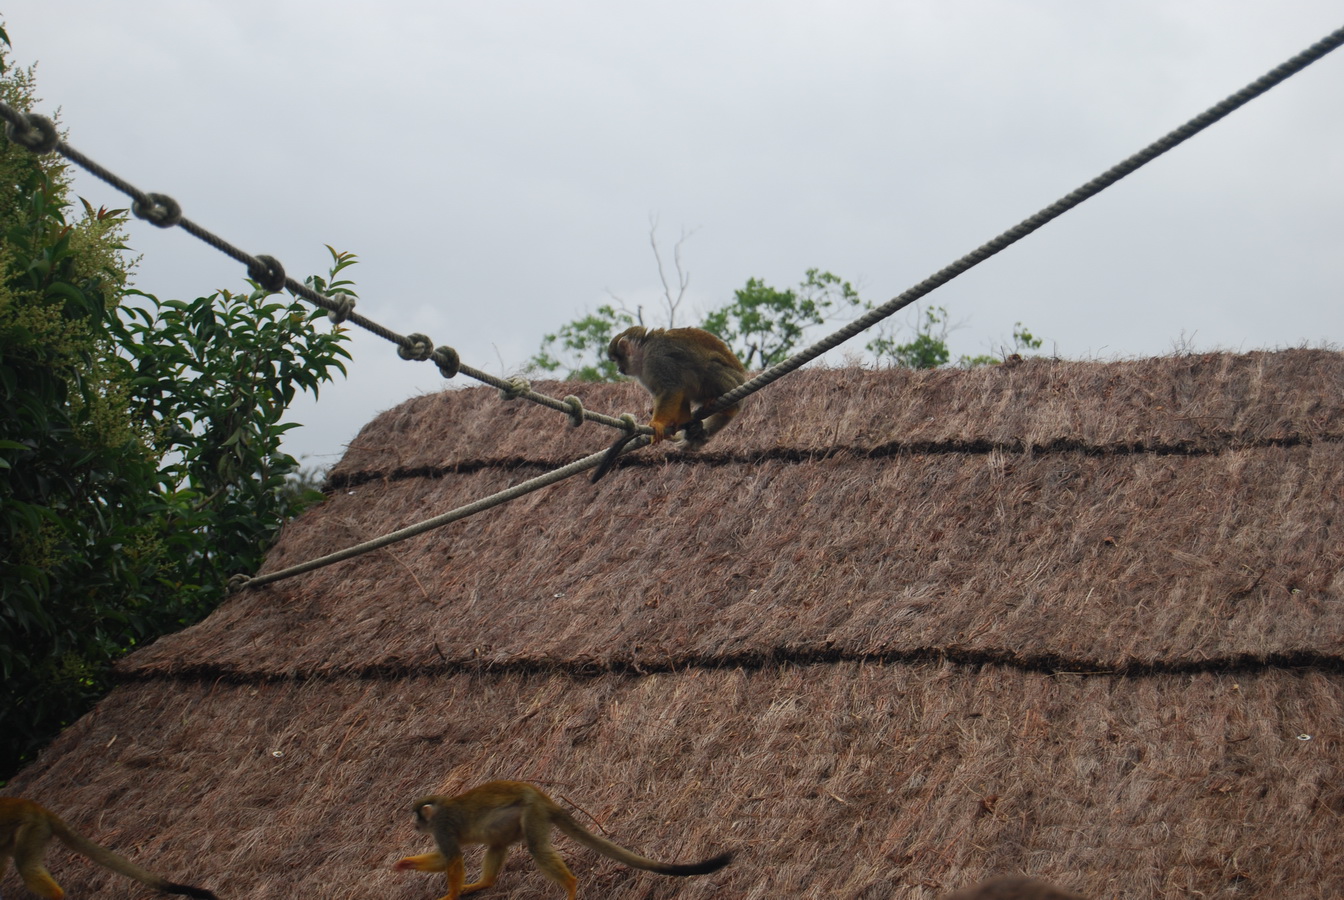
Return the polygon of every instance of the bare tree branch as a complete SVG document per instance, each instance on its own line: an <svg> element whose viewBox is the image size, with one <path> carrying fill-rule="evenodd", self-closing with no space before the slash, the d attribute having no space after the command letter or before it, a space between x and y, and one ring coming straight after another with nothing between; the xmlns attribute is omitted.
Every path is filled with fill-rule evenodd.
<svg viewBox="0 0 1344 900"><path fill-rule="evenodd" d="M668 310L668 327L676 327L675 317L689 286L690 274L683 265L682 246L698 229L687 230L683 227L680 237L674 246L674 265L677 278L678 290L674 298L669 284L657 239L658 218L651 214L649 238L656 262L659 276L663 289L664 300Z"/></svg>

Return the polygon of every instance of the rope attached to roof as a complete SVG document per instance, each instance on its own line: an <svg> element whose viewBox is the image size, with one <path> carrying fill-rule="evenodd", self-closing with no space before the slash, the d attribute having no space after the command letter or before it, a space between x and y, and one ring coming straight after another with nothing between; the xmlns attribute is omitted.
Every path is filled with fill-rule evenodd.
<svg viewBox="0 0 1344 900"><path fill-rule="evenodd" d="M604 450L573 462L567 465L450 511L388 534L300 564L260 576L235 575L230 579L229 586L231 590L260 586L320 568L379 549L495 507L584 471L599 464L606 455Z"/></svg>
<svg viewBox="0 0 1344 900"><path fill-rule="evenodd" d="M134 213L161 227L178 226L247 266L250 278L273 292L286 288L343 320L348 320L398 345L403 359L434 360L448 379L458 371L498 388L506 399L522 397L568 414L575 425L586 419L629 431L633 421L590 413L573 395L562 401L532 392L524 380L505 381L461 364L451 347L433 348L427 335L401 335L352 312L353 297L330 298L285 276L279 261L267 256L253 257L184 218L177 203L165 195L144 193L63 143L49 118L21 113L0 102L0 117L8 121L5 130L10 140L39 154L56 151L132 198ZM1344 44L1342 27L1164 137L891 300L699 409L696 421L737 402L837 346L994 255L1228 115ZM232 589L261 585L297 575L399 542L509 501L598 465L608 452L603 450L533 479L428 520L341 551L259 577L235 576L229 581Z"/></svg>
<svg viewBox="0 0 1344 900"><path fill-rule="evenodd" d="M699 410L694 419L702 419L718 409L730 406L841 344L996 254L1185 141L1344 44L1343 27L1189 121L1060 199L884 304L855 319L831 335L757 375Z"/></svg>
<svg viewBox="0 0 1344 900"><path fill-rule="evenodd" d="M14 143L40 155L55 152L131 198L133 214L161 228L178 227L246 266L249 278L271 293L286 290L325 310L336 324L348 321L398 346L399 357L406 360L435 362L444 378L451 379L460 373L501 390L508 399L525 399L569 415L572 422L587 420L620 430L626 428L620 419L586 410L575 397L559 400L461 363L457 350L445 345L434 347L430 337L418 333L403 335L354 312L355 298L342 292L327 296L287 276L280 261L268 255L252 255L183 216L181 206L172 197L161 193L145 192L61 140L52 120L44 116L23 113L0 101L0 118L5 119L5 135Z"/></svg>

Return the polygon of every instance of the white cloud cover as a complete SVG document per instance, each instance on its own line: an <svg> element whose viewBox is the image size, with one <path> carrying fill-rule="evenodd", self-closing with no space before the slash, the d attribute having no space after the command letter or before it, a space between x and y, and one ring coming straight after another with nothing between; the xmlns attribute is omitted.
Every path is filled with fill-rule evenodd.
<svg viewBox="0 0 1344 900"><path fill-rule="evenodd" d="M784 288L815 266L842 274L879 302L897 294L1111 166L1342 25L1339 4L1325 0L1145 0L1089 5L1066 0L773 3L276 2L181 0L70 4L21 0L1 9L18 63L38 62L39 112L60 108L70 143L144 189L172 194L189 217L250 251L278 256L293 276L326 271L325 243L356 253L360 312L402 332L423 331L479 368L511 375L538 349L542 335L616 295L651 304L660 290L646 230L656 215L666 249L686 227L692 303L701 312L727 301L750 276ZM1344 51L1332 54L1176 150L927 298L952 314L954 353L993 351L1020 320L1066 358L1160 355L1179 345L1232 350L1341 343L1344 334ZM295 408L290 451L326 465L377 411L446 384L432 365L402 362L386 342L358 337L350 377ZM162 297L193 297L242 285L242 268L184 233L133 222L131 245L144 256L136 286ZM96 205L124 205L111 189L83 175L75 186Z"/></svg>

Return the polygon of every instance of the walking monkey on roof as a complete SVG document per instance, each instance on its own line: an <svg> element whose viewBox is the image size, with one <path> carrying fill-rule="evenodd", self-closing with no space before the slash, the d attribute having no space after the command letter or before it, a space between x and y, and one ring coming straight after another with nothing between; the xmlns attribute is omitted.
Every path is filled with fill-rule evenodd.
<svg viewBox="0 0 1344 900"><path fill-rule="evenodd" d="M510 781L492 781L456 796L426 796L414 802L416 829L432 833L439 848L438 852L403 858L394 865L394 869L447 873L448 893L439 900L457 900L458 896L492 886L501 869L509 846L524 839L533 858L546 877L566 889L568 900L575 900L577 880L550 842L552 825L584 845L627 866L672 876L686 876L710 873L727 865L733 855L726 852L695 864L668 864L645 858L587 831L567 812L542 791L529 783ZM480 880L464 885L463 844L485 844L486 850Z"/></svg>
<svg viewBox="0 0 1344 900"><path fill-rule="evenodd" d="M0 876L12 857L21 880L31 892L46 900L61 900L65 893L43 865L43 851L53 836L71 849L86 856L96 863L165 893L183 895L204 900L217 900L215 893L201 888L172 882L139 867L123 857L90 841L72 830L56 815L33 801L17 798L0 798Z"/></svg>
<svg viewBox="0 0 1344 900"><path fill-rule="evenodd" d="M657 444L692 422L691 403L702 406L742 384L746 379L746 369L728 346L714 334L698 328L652 329L635 325L613 338L608 347L608 355L622 374L635 377L654 397L654 408L650 426L653 430L652 443ZM711 414L696 427L687 428L681 448L697 451L741 411L739 403ZM610 469L621 449L633 438L633 434L617 439L593 475L592 481L597 481Z"/></svg>

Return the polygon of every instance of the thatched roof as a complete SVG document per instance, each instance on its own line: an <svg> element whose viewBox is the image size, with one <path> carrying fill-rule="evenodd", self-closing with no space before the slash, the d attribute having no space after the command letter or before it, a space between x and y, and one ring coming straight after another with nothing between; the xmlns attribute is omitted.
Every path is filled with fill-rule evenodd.
<svg viewBox="0 0 1344 900"><path fill-rule="evenodd" d="M389 870L395 858L430 848L410 827L409 803L423 792L454 792L497 777L534 781L620 843L675 862L734 848L736 862L714 875L679 880L630 871L561 839L585 897L778 897L927 898L1003 873L1032 875L1089 897L1333 897L1344 895L1344 543L1344 355L1304 350L1102 363L1034 361L970 371L803 370L755 397L745 414L697 457L645 449L594 487L581 477L368 556L235 596L205 622L132 655L119 670L125 682L7 790L45 802L92 835L173 877L215 888L221 897L433 898L441 878ZM477 389L419 397L376 418L334 471L330 501L287 528L265 567L271 571L435 515L606 445L612 433L591 425L571 430L557 414ZM606 411L648 411L636 386L541 385ZM560 895L516 850L494 892L518 899ZM142 895L87 866L53 865L72 897Z"/></svg>

